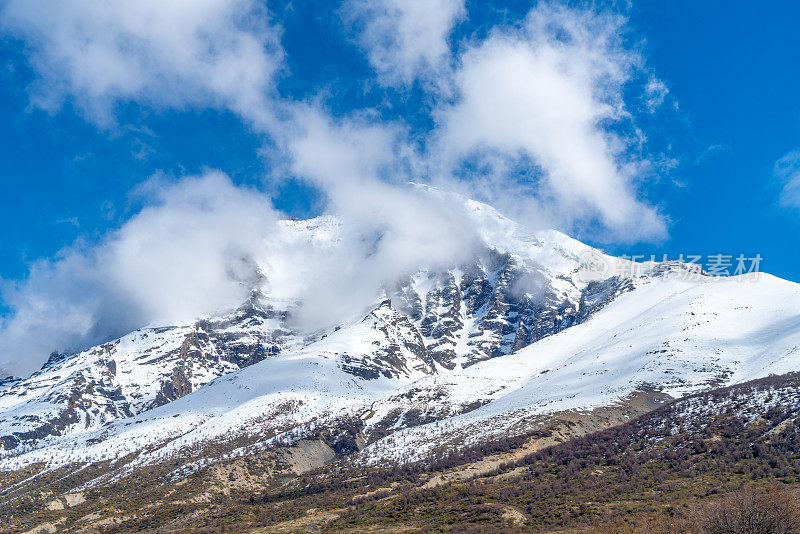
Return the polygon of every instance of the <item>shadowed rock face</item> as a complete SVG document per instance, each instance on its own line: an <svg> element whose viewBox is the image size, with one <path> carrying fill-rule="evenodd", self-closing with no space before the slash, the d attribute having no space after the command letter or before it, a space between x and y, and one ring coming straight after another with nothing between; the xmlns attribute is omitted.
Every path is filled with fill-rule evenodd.
<svg viewBox="0 0 800 534"><path fill-rule="evenodd" d="M344 353L339 356L340 366L343 370L360 378L369 380L381 378L408 378L413 376L428 375L436 372L435 366L419 331L407 316L393 308L390 300L385 300L361 321L368 325L374 333L373 344L367 353L357 354Z"/></svg>
<svg viewBox="0 0 800 534"><path fill-rule="evenodd" d="M73 428L91 428L104 425L115 420L133 416L186 395L217 377L258 362L297 342L296 336L285 326L286 313L258 303L254 298L231 314L198 322L189 326L142 329L117 340L71 355L54 353L41 370L24 380L5 380L0 390L0 450L7 450L52 436L59 436Z"/></svg>
<svg viewBox="0 0 800 534"><path fill-rule="evenodd" d="M555 280L537 265L524 262L511 255L489 250L486 258L460 268L438 273L424 273L401 281L391 292L394 305L419 332L429 358L445 369L453 369L458 365L467 366L491 358L512 353L541 339L584 321L621 293L633 289L630 280L615 277L580 288L569 279Z"/></svg>

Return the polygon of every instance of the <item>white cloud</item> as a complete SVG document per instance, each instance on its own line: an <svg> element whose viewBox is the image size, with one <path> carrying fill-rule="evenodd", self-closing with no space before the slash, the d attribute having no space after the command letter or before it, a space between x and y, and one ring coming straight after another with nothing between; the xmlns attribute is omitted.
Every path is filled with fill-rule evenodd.
<svg viewBox="0 0 800 534"><path fill-rule="evenodd" d="M780 196L780 202L783 206L795 208L800 208L800 150L796 150L788 153L776 161L774 169L775 175L781 180L783 187Z"/></svg>
<svg viewBox="0 0 800 534"><path fill-rule="evenodd" d="M291 314L298 328L308 331L359 316L379 297L381 288L418 269L448 266L472 258L479 238L459 200L448 196L436 197L406 184L410 171L399 168L405 159L404 131L354 119L335 121L317 108L298 105L294 119L299 126L290 137L292 172L318 185L328 196L328 211L339 216L335 242L314 242L279 231L279 216L272 210L270 199L261 192L234 186L226 176L216 171L172 182L157 177L137 189L147 202L146 207L93 247L80 243L63 251L57 258L34 263L26 280L6 285L2 298L14 313L0 325L0 355L10 355L17 372L31 372L53 350L73 350L99 343L143 326L182 323L239 305L256 284L271 298L302 304Z"/></svg>
<svg viewBox="0 0 800 534"><path fill-rule="evenodd" d="M273 120L269 95L274 75L282 60L277 30L269 25L266 11L257 0L135 0L77 0L66 2L55 0L10 0L4 3L0 16L2 31L25 41L30 60L40 78L31 89L32 103L53 113L66 101L72 102L96 123L106 127L114 123L114 110L118 105L133 102L158 107L204 106L229 109L262 128Z"/></svg>
<svg viewBox="0 0 800 534"><path fill-rule="evenodd" d="M416 78L428 78L445 67L450 57L449 36L456 23L465 15L464 0L349 0L342 9L345 19L356 25L360 31L359 42L366 51L371 65L379 75L380 81L387 85L410 85Z"/></svg>
<svg viewBox="0 0 800 534"><path fill-rule="evenodd" d="M666 98L669 93L669 89L663 81L651 75L645 87L645 104L649 112L652 113L662 106Z"/></svg>
<svg viewBox="0 0 800 534"><path fill-rule="evenodd" d="M335 318L362 311L362 307L374 299L376 289L424 266L433 268L465 260L473 251L478 236L458 202L451 198L437 198L407 185L421 165L420 156L408 145L406 132L395 124L375 124L366 118L334 119L318 108L305 106L296 109L293 122L301 126L289 143L293 173L318 185L328 198L327 211L342 218L342 245L335 253L326 250L325 259L305 281L307 293L313 297L314 306L301 310L303 321L317 324L330 322Z"/></svg>
<svg viewBox="0 0 800 534"><path fill-rule="evenodd" d="M616 127L629 118L622 89L641 68L642 58L626 49L619 34L624 33L624 18L606 13L576 10L544 3L533 9L521 27L494 30L486 40L475 42L454 58L447 42L455 22L465 16L464 0L408 1L349 0L341 10L349 16L369 58L383 83L406 85L422 76L430 100L436 104L438 128L421 141L428 151L416 154L403 122L385 122L377 112L341 119L334 129L325 125L334 122L322 108L281 98L272 85L283 55L278 39L280 29L270 24L264 8L255 0L173 0L48 2L44 0L11 0L3 6L3 29L25 40L40 82L31 89L36 104L54 110L66 99L75 103L99 124L113 124L115 107L129 103L175 108L206 106L231 110L272 138L272 168L286 169L314 181L332 197L345 198L365 181L446 178L466 162L477 162L481 173L472 173L470 188L520 214L536 208L538 222L568 229L594 222L630 240L664 235L663 219L637 195L638 182L651 162L632 153L630 140ZM651 77L644 96L657 100L668 89ZM349 152L331 144L337 136L358 149ZM533 184L518 180L520 168L536 177ZM451 101L451 89L455 89L459 99Z"/></svg>
<svg viewBox="0 0 800 534"><path fill-rule="evenodd" d="M149 199L148 205L95 247L80 243L65 249L54 259L33 263L26 281L4 284L3 300L14 313L0 324L0 354L15 361L18 367L31 371L54 349L72 349L103 341L147 324L172 324L238 306L254 283L256 254L265 247L264 237L273 231L277 219L268 198L254 191L235 187L226 176L212 171L203 176L185 178L176 184L153 178L142 189Z"/></svg>
<svg viewBox="0 0 800 534"><path fill-rule="evenodd" d="M291 172L313 182L337 198L343 199L355 194L366 182L375 181L382 177L390 179L396 178L404 132L398 125L390 123L378 123L367 118L354 117L335 120L318 106L298 105L293 107L292 122L297 127L285 136L291 163Z"/></svg>
<svg viewBox="0 0 800 534"><path fill-rule="evenodd" d="M625 21L619 16L541 4L531 12L523 28L499 31L465 51L455 76L457 100L438 109L439 137L437 146L452 167L472 158L482 165L482 175L494 180L499 188L510 181L496 176L523 169L536 178L537 184L531 191L533 205L545 205L560 223L569 225L595 218L619 237L635 239L663 236L665 225L655 210L637 198L637 178L648 161L629 155L629 139L615 132L612 126L629 117L623 98L624 87L639 67L642 59L624 47L620 37Z"/></svg>

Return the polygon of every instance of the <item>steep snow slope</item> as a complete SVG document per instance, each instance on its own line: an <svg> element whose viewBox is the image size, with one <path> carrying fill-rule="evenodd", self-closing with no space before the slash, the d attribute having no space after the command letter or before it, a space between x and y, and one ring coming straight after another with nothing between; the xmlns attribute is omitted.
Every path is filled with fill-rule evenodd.
<svg viewBox="0 0 800 534"><path fill-rule="evenodd" d="M362 410L369 402L431 372L430 363L408 351L400 367L394 361L375 359L376 352L390 352L405 333L392 330L388 339L386 319L392 318L392 311L383 306L359 322L339 330L304 349L269 359L217 380L185 397L148 411L136 418L117 421L103 428L70 433L66 436L51 436L38 442L34 451L22 454L6 455L8 465L21 465L29 461L51 462L55 465L92 458L99 459L116 458L148 448L161 447L148 455L156 458L179 452L186 455L185 449L219 441L234 442L241 436L281 443L282 433L292 432L300 421L322 427L323 422Z"/></svg>

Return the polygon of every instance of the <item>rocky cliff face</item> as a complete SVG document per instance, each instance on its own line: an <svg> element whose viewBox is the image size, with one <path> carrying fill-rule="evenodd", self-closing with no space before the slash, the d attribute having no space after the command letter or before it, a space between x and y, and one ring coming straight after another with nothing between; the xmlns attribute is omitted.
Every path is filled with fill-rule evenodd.
<svg viewBox="0 0 800 534"><path fill-rule="evenodd" d="M285 325L287 315L259 302L255 296L232 313L186 325L141 329L114 341L71 355L53 354L41 370L24 380L8 380L0 390L0 447L7 450L26 446L74 431L101 427L115 420L136 415L189 394L216 378L265 359L300 342Z"/></svg>
<svg viewBox="0 0 800 534"><path fill-rule="evenodd" d="M458 366L466 367L487 359L509 354L544 338L584 321L621 293L634 288L630 279L615 277L599 282L582 284L565 275L558 279L537 264L506 252L487 250L486 258L443 272L421 272L400 282L390 291L391 301L418 332L431 359L445 370L451 370Z"/></svg>
<svg viewBox="0 0 800 534"><path fill-rule="evenodd" d="M383 378L405 379L422 375L429 375L436 372L432 359L419 332L407 317L392 307L391 301L386 300L364 318L362 324L368 327L371 333L369 345L357 353L343 352L339 357L341 369L357 377L368 380Z"/></svg>

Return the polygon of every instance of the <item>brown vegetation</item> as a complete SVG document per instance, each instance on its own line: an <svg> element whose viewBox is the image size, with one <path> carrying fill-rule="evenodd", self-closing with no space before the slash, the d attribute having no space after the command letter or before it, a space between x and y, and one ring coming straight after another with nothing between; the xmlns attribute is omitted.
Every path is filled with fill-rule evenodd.
<svg viewBox="0 0 800 534"><path fill-rule="evenodd" d="M684 531L690 534L793 534L800 532L800 506L796 496L786 490L776 486L772 486L759 491L750 487L741 492L733 493L703 507L688 521Z"/></svg>

